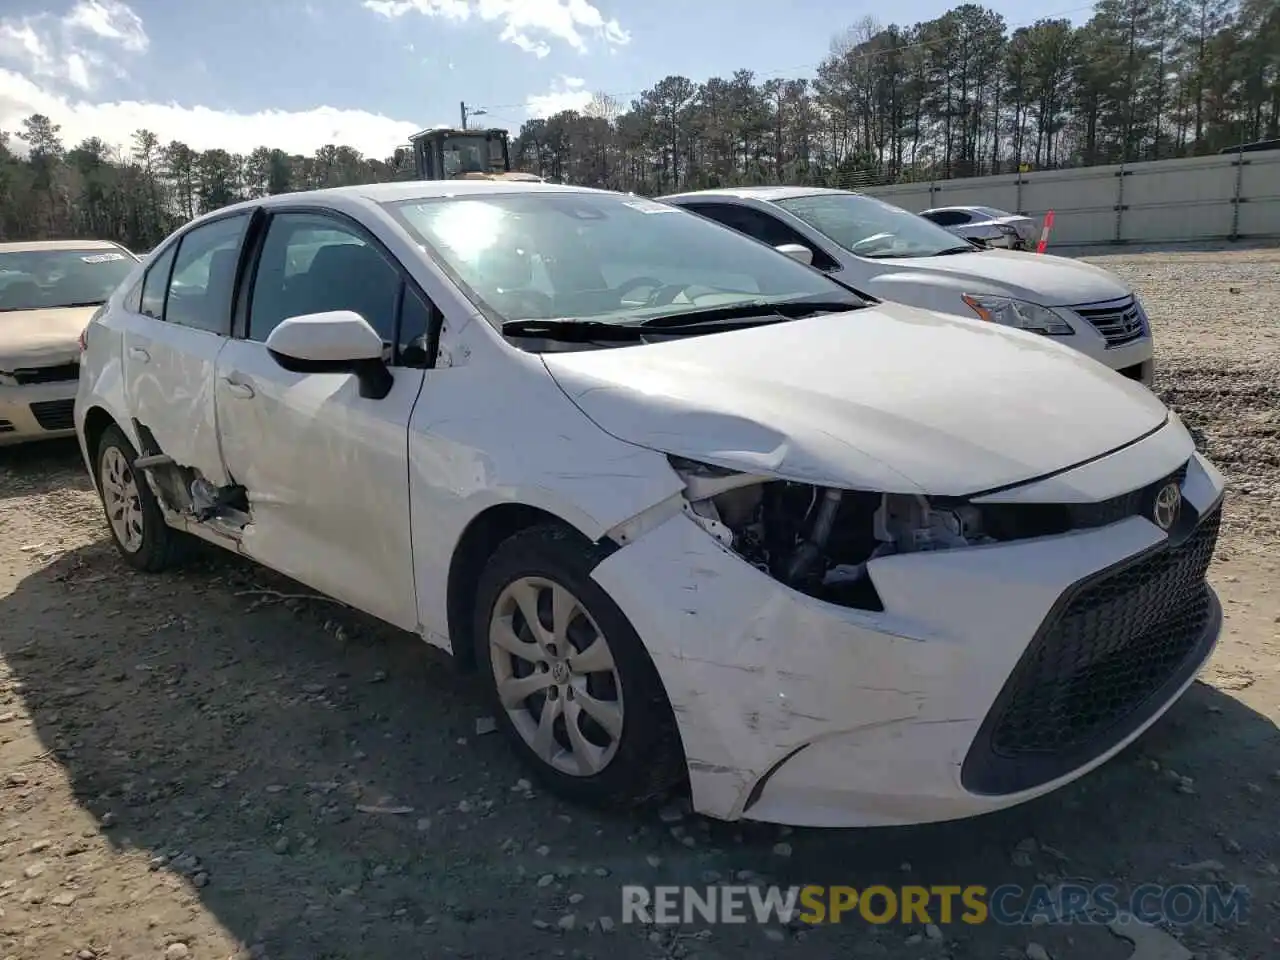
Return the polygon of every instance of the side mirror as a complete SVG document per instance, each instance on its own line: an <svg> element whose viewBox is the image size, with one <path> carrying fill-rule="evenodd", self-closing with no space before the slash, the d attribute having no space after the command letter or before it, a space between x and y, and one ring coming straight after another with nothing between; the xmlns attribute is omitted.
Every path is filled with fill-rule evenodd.
<svg viewBox="0 0 1280 960"><path fill-rule="evenodd" d="M774 247L777 251L797 261L810 266L812 265L814 257L813 251L809 248L801 244L787 243Z"/></svg>
<svg viewBox="0 0 1280 960"><path fill-rule="evenodd" d="M268 336L265 345L273 360L286 370L299 373L354 373L359 380L360 396L367 399L383 399L388 395L395 380L383 359L384 345L380 336L363 317L353 311L331 311L287 318L275 327Z"/></svg>

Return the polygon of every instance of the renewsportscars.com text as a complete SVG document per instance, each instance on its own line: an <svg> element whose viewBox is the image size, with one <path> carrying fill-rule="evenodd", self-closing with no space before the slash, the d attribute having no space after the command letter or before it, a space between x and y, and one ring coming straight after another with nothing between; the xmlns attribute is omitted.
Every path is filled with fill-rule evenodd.
<svg viewBox="0 0 1280 960"><path fill-rule="evenodd" d="M874 924L975 924L1023 925L1048 923L1107 924L1127 914L1142 923L1214 924L1245 923L1249 890L1239 886L1225 892L1214 885L1142 885L1124 895L1116 885L1053 885L989 887L979 885L868 887L806 885L789 887L737 885L699 887L627 885L622 888L622 922L666 925L701 923L788 923L795 921L813 925L859 920Z"/></svg>

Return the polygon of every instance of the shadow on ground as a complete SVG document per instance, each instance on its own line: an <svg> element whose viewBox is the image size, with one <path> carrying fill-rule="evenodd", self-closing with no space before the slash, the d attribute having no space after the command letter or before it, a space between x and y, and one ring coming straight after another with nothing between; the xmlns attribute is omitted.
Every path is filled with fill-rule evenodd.
<svg viewBox="0 0 1280 960"><path fill-rule="evenodd" d="M919 940L921 927L845 925L800 932L722 926L704 940L701 923L657 931L621 927L609 936L586 926L601 916L620 917L620 885L770 879L778 883L1024 885L1055 883L1248 883L1256 901L1248 928L1192 926L1182 932L1188 944L1231 946L1239 958L1267 956L1273 945L1269 904L1280 892L1266 865L1275 845L1280 747L1273 722L1208 687L1198 685L1138 746L1082 782L1041 801L975 821L901 830L796 832L783 838L775 828L713 824L688 817L673 829L651 811L631 816L592 813L535 793L497 735L476 736L480 702L473 685L420 642L332 605L246 591L299 589L233 557L209 557L180 573L147 577L128 572L105 540L68 553L24 579L0 603L0 649L46 753L23 765L24 783L0 785L0 802L10 819L41 815L63 770L77 801L116 850L136 852L115 868L120 883L140 890L159 883L185 893L244 944L271 958L513 957L559 955L629 957L996 957L1038 941L1055 957L1122 958L1132 949L1100 927L1008 928L943 924L944 945ZM156 940L183 938L201 956L197 934L167 918ZM88 888L70 910L93 912L93 890Z"/></svg>

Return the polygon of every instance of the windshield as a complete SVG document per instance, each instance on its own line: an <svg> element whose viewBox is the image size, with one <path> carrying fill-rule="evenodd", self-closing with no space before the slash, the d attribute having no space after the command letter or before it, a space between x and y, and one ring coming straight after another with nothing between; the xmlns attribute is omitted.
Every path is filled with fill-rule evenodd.
<svg viewBox="0 0 1280 960"><path fill-rule="evenodd" d="M136 265L134 259L119 249L85 248L0 253L0 311L18 311L62 307L97 305L103 303Z"/></svg>
<svg viewBox="0 0 1280 960"><path fill-rule="evenodd" d="M742 235L680 209L647 199L615 194L540 192L417 200L386 205L392 214L432 252L493 323L538 319L585 319L614 324L636 323L659 316L670 317L714 307L818 297L848 302L850 309L863 304L857 296L812 269Z"/></svg>
<svg viewBox="0 0 1280 960"><path fill-rule="evenodd" d="M445 138L442 145L443 167L444 177L450 178L462 173L481 173L489 171L489 143L482 135L471 137L451 137Z"/></svg>
<svg viewBox="0 0 1280 960"><path fill-rule="evenodd" d="M972 250L971 246L959 244L956 236L925 218L871 197L844 193L810 195L775 201L781 208L798 217L842 247L858 256L870 258L911 258L932 256L959 249Z"/></svg>

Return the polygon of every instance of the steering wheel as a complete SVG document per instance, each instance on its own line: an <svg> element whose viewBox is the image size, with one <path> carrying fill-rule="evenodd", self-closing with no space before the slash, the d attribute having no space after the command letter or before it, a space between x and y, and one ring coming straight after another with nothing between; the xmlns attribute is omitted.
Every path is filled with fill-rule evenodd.
<svg viewBox="0 0 1280 960"><path fill-rule="evenodd" d="M850 250L856 253L860 247L876 244L882 246L884 241L893 239L893 234L886 232L880 232L864 238L851 245Z"/></svg>
<svg viewBox="0 0 1280 960"><path fill-rule="evenodd" d="M655 292L664 286L662 282L654 278L646 276L638 276L625 281L615 289L620 301L625 300L628 293L635 289L649 287Z"/></svg>
<svg viewBox="0 0 1280 960"><path fill-rule="evenodd" d="M634 289L646 287L650 287L654 289L645 302L645 306L665 306L674 302L675 298L686 289L688 285L676 283L672 284L665 284L655 278L642 276L623 281L616 290L620 301L625 299L627 293Z"/></svg>

